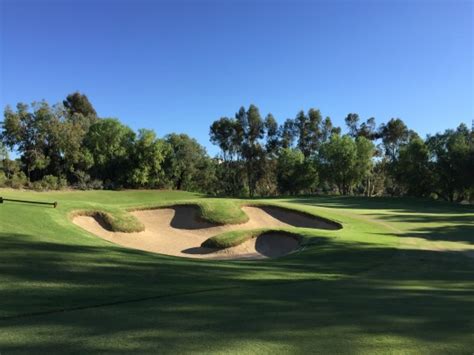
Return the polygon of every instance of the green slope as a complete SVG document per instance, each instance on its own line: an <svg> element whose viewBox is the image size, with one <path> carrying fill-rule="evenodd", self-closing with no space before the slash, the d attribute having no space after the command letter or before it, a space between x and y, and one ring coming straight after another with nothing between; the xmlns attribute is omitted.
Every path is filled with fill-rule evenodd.
<svg viewBox="0 0 474 355"><path fill-rule="evenodd" d="M147 191L102 191L41 193L0 190L3 197L59 201L58 209L11 203L0 204L0 353L62 353L147 352L258 353L309 352L366 353L471 353L474 346L474 260L461 251L474 246L474 209L429 201L405 199L375 199L330 197L257 200L212 199L185 192ZM178 258L125 249L90 235L70 222L69 215L76 210L97 210L124 217L127 209L161 206L178 203L199 203L206 218L219 222L245 220L238 206L249 202L283 204L341 222L345 228L337 231L308 231L311 243L303 251L278 259L262 261L215 261Z"/></svg>

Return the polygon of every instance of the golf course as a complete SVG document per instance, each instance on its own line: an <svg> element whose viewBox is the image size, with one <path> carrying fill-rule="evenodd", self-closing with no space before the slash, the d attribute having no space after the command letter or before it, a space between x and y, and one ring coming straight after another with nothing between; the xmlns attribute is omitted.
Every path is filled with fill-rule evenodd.
<svg viewBox="0 0 474 355"><path fill-rule="evenodd" d="M39 192L0 188L0 196L6 199L58 202L56 207L5 201L0 206L0 353L186 353L388 353L401 354L472 353L474 348L474 207L419 198L328 196L261 198L248 199L218 198L183 191L151 190ZM167 236L180 241L181 249L160 248Z"/></svg>

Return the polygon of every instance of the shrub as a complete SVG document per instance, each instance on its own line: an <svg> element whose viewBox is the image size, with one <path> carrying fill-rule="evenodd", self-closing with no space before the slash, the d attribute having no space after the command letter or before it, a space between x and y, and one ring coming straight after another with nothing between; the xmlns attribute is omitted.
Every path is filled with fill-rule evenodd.
<svg viewBox="0 0 474 355"><path fill-rule="evenodd" d="M7 178L4 172L2 171L0 171L0 187L4 187L7 186Z"/></svg>
<svg viewBox="0 0 474 355"><path fill-rule="evenodd" d="M41 185L44 191L45 190L57 190L58 188L58 179L56 176L50 175L46 175L42 178L41 183Z"/></svg>
<svg viewBox="0 0 474 355"><path fill-rule="evenodd" d="M57 188L60 189L64 189L68 186L68 182L66 178L64 177L59 177L58 179Z"/></svg>
<svg viewBox="0 0 474 355"><path fill-rule="evenodd" d="M41 181L37 181L33 182L30 182L28 186L32 189L38 191L44 191L43 186Z"/></svg>
<svg viewBox="0 0 474 355"><path fill-rule="evenodd" d="M17 188L15 189L21 188L27 185L28 181L28 180L24 172L20 171L21 172L18 172L14 175L12 177L8 182L8 185L13 188Z"/></svg>
<svg viewBox="0 0 474 355"><path fill-rule="evenodd" d="M101 180L96 179L89 181L88 188L91 189L103 189L103 184Z"/></svg>
<svg viewBox="0 0 474 355"><path fill-rule="evenodd" d="M30 187L35 190L39 191L58 190L67 187L67 180L63 177L57 177L53 175L45 175L41 180L30 183Z"/></svg>
<svg viewBox="0 0 474 355"><path fill-rule="evenodd" d="M74 187L81 190L96 189L103 189L103 183L101 180L97 180L97 179L92 180L89 174L88 174L83 171L77 171L75 174L77 179L77 183L73 185L75 186Z"/></svg>

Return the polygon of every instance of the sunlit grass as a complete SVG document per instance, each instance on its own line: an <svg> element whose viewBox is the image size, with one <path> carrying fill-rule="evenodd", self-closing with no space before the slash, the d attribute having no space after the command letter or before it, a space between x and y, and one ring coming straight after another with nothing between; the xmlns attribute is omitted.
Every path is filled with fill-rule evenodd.
<svg viewBox="0 0 474 355"><path fill-rule="evenodd" d="M474 246L474 209L425 200L322 197L245 200L208 198L193 193L166 191L101 191L36 193L28 191L0 190L0 196L60 202L57 208L5 202L0 208L0 351L6 354L18 352L32 353L79 352L83 353L138 352L182 353L187 352L290 352L309 353L322 349L326 352L418 353L471 352L474 347L474 260L460 251L434 250L433 244L456 246L459 250ZM132 224L127 210L148 207L161 207L181 203L200 205L204 218L219 223L240 223L247 218L238 206L255 203L278 204L341 222L344 229L334 231L298 230L309 241L301 251L282 258L262 261L218 261L178 258L122 248L94 236L71 223L70 216L74 211L102 211L119 218L123 229ZM247 238L250 232L232 233ZM412 237L418 237L417 244L409 242Z"/></svg>

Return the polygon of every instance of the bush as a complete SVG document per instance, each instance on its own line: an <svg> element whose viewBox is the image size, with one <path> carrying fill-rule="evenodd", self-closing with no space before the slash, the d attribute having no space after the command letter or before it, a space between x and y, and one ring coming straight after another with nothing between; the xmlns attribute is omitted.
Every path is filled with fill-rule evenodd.
<svg viewBox="0 0 474 355"><path fill-rule="evenodd" d="M99 189L103 189L103 182L100 180L96 179L89 181L88 188L90 189L94 189L98 190Z"/></svg>
<svg viewBox="0 0 474 355"><path fill-rule="evenodd" d="M52 175L45 175L42 179L37 181L31 182L29 183L29 187L35 190L39 191L56 190L58 187L58 178Z"/></svg>
<svg viewBox="0 0 474 355"><path fill-rule="evenodd" d="M0 187L4 187L7 186L7 178L4 172L2 171L0 171Z"/></svg>
<svg viewBox="0 0 474 355"><path fill-rule="evenodd" d="M64 177L59 177L58 179L57 188L60 189L64 189L68 187L68 182L66 178Z"/></svg>
<svg viewBox="0 0 474 355"><path fill-rule="evenodd" d="M62 189L66 187L67 187L67 180L63 177L57 177L53 175L45 175L41 180L30 183L30 187L35 190L39 191L58 190Z"/></svg>
<svg viewBox="0 0 474 355"><path fill-rule="evenodd" d="M88 174L83 171L77 171L75 174L78 183L74 184L74 187L81 190L96 189L103 189L103 183L101 180L97 180L97 179L92 180L89 174Z"/></svg>
<svg viewBox="0 0 474 355"><path fill-rule="evenodd" d="M46 175L42 178L41 183L43 190L57 190L58 188L58 180L59 180L56 176L50 175Z"/></svg>
<svg viewBox="0 0 474 355"><path fill-rule="evenodd" d="M28 181L27 177L26 176L22 171L18 172L14 175L12 177L7 183L10 187L18 189L23 187L27 185Z"/></svg>

